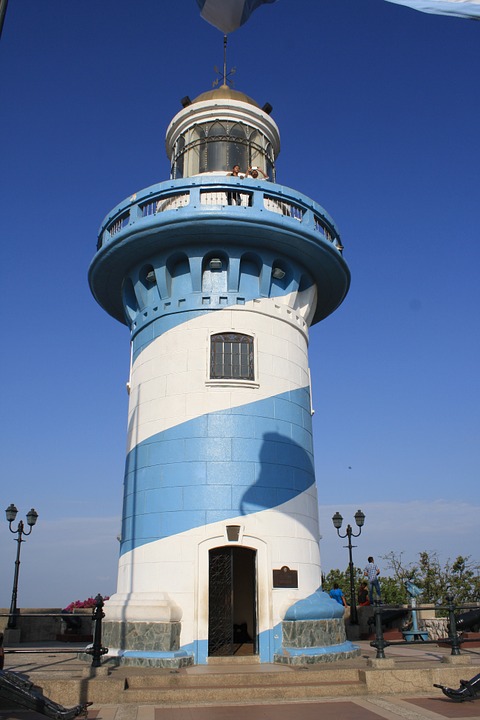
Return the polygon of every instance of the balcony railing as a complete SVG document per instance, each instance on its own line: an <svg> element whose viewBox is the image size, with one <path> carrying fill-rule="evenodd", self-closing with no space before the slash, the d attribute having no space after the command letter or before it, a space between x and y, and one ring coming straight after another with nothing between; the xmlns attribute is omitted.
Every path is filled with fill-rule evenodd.
<svg viewBox="0 0 480 720"><path fill-rule="evenodd" d="M343 248L339 235L332 221L322 208L313 201L297 192L269 182L232 182L229 178L221 179L208 177L166 182L147 189L131 197L129 201L118 206L107 218L100 230L97 247L98 251L126 228L146 218L172 212L180 213L185 209L189 210L193 207L201 212L202 207L228 207L229 210L238 207L245 211L274 213L281 216L288 222L298 223L320 235L341 253Z"/></svg>
<svg viewBox="0 0 480 720"><path fill-rule="evenodd" d="M302 219L305 212L305 209L298 205L291 202L288 202L269 195L264 195L264 207L268 210L285 216L294 218L301 222Z"/></svg>
<svg viewBox="0 0 480 720"><path fill-rule="evenodd" d="M189 204L190 198L189 193L179 193L173 195L153 200L141 206L142 210L142 216L154 215L165 211L187 206Z"/></svg>
<svg viewBox="0 0 480 720"><path fill-rule="evenodd" d="M225 191L208 191L202 190L200 194L200 200L202 205L233 205L245 207L248 207L252 205L252 193L242 192L230 189Z"/></svg>
<svg viewBox="0 0 480 720"><path fill-rule="evenodd" d="M130 218L130 214L129 212L123 213L120 217L116 218L114 222L111 223L108 229L110 236L114 236L129 224Z"/></svg>

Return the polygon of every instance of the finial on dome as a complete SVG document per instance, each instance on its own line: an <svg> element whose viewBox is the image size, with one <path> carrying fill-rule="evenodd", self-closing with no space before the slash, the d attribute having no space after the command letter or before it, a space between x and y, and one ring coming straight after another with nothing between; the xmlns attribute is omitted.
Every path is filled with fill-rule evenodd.
<svg viewBox="0 0 480 720"><path fill-rule="evenodd" d="M218 66L214 66L214 71L223 79L222 87L233 87L233 82L230 77L236 73L236 68L234 67L229 71L227 73L227 36L225 33L224 38L224 50L223 69L223 73L219 72ZM219 77L212 84L213 89L219 86Z"/></svg>

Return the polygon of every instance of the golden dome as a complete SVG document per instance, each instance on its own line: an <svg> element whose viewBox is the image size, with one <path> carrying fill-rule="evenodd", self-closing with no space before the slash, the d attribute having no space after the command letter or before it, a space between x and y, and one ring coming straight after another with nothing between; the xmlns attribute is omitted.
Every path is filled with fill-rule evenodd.
<svg viewBox="0 0 480 720"><path fill-rule="evenodd" d="M215 89L202 93L191 102L194 103L212 100L217 100L221 101L230 100L234 100L244 102L252 105L256 107L259 107L258 103L244 93L233 89L226 85L223 85Z"/></svg>

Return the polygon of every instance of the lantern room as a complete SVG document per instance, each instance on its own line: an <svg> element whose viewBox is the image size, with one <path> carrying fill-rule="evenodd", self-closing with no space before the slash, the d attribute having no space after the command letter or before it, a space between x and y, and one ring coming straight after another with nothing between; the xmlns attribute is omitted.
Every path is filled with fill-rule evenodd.
<svg viewBox="0 0 480 720"><path fill-rule="evenodd" d="M199 175L224 175L229 173L235 165L239 165L242 172L254 167L259 167L271 181L275 182L275 162L280 150L280 139L278 127L269 115L272 109L268 102L261 108L256 102L245 94L235 90L224 84L217 89L205 92L192 101L187 96L182 100L183 108L172 120L166 134L166 149L171 165L171 179L179 179Z"/></svg>

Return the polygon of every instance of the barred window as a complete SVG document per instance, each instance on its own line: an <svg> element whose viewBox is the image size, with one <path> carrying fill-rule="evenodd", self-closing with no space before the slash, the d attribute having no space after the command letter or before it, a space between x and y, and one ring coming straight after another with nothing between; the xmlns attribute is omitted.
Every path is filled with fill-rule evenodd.
<svg viewBox="0 0 480 720"><path fill-rule="evenodd" d="M254 348L253 337L247 335L231 333L216 334L211 336L211 352L210 375L211 379L233 379L254 380Z"/></svg>

